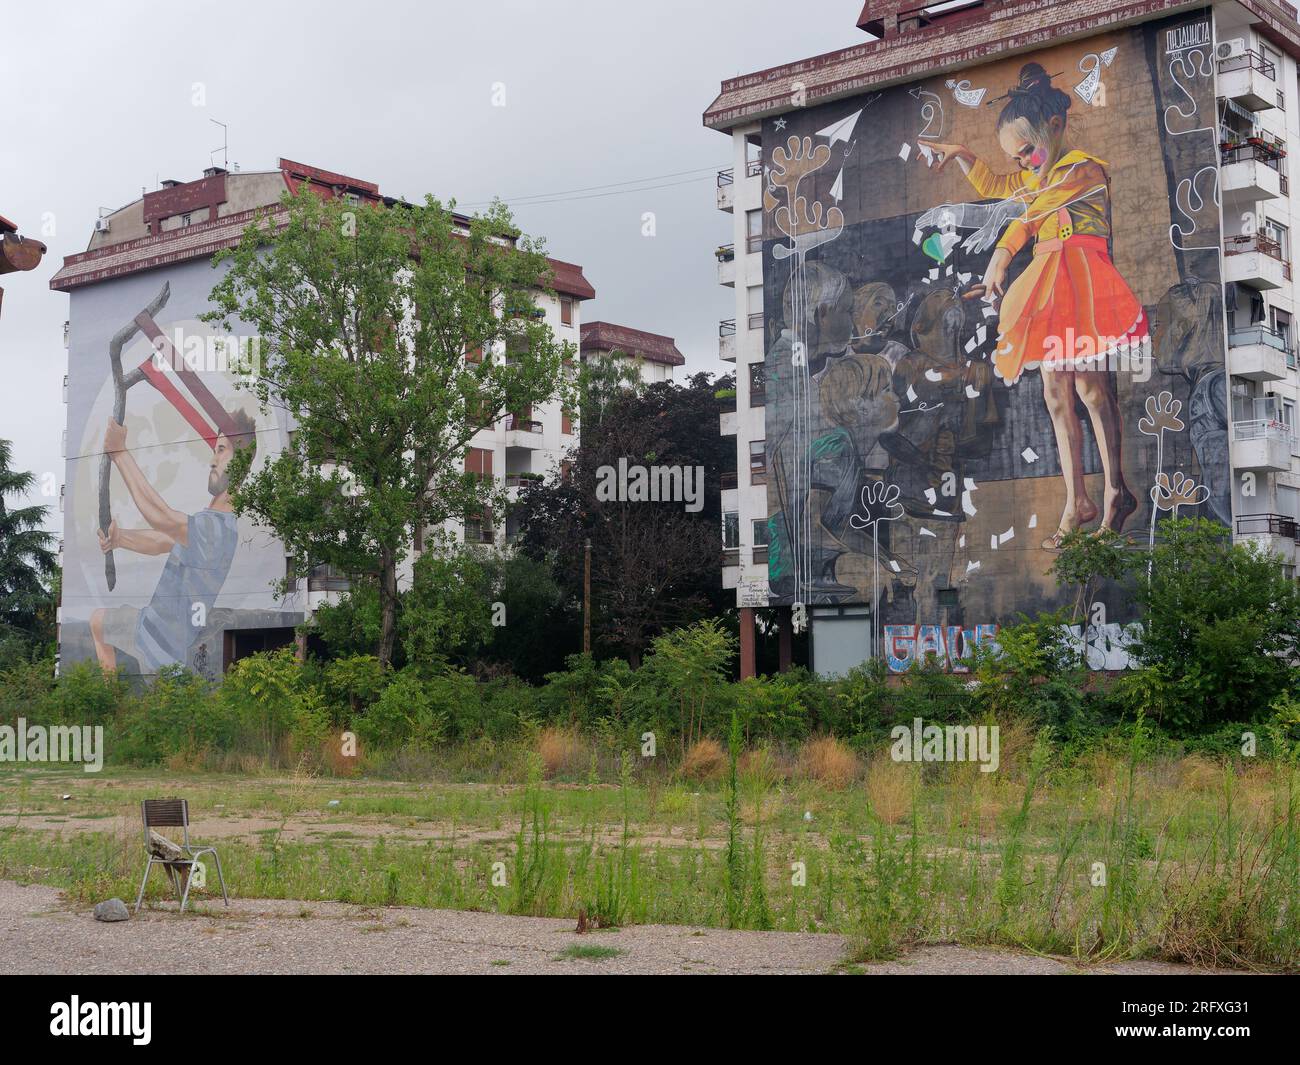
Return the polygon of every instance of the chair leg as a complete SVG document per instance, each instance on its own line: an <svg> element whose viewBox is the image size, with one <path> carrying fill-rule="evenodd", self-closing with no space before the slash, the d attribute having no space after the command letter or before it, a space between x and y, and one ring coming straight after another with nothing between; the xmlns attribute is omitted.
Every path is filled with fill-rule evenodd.
<svg viewBox="0 0 1300 1065"><path fill-rule="evenodd" d="M219 858L215 849L212 853L216 866L225 905L228 907L229 901Z"/></svg>
<svg viewBox="0 0 1300 1065"><path fill-rule="evenodd" d="M140 886L134 910L137 914L141 907L146 884L154 860L151 855L148 860L144 874Z"/></svg>
<svg viewBox="0 0 1300 1065"><path fill-rule="evenodd" d="M193 870L194 862L191 858L188 867L185 880L185 889L180 901L180 912L183 913L184 911L189 892L193 879Z"/></svg>

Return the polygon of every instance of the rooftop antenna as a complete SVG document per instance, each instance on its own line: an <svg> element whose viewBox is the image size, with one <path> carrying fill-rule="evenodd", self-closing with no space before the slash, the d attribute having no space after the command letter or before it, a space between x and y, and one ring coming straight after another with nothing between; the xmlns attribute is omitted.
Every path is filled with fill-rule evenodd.
<svg viewBox="0 0 1300 1065"><path fill-rule="evenodd" d="M228 129L227 124L211 118L208 120L221 127L223 131L223 144L215 148L210 151L210 163L217 150L223 151L223 168L228 169Z"/></svg>

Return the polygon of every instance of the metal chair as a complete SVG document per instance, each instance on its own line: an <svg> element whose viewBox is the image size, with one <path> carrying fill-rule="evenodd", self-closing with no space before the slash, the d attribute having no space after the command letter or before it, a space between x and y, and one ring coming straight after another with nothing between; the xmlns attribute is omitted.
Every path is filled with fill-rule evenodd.
<svg viewBox="0 0 1300 1065"><path fill-rule="evenodd" d="M164 867L180 899L180 913L184 911L191 885L193 868L201 855L210 853L214 859L225 904L229 903L219 858L215 847L192 847L188 838L188 805L185 799L157 799L141 801L144 837L148 860L137 898L134 912L139 913L149 873L155 863ZM176 852L186 857L168 858L155 854L150 831L156 827L181 827L183 831L183 843L176 848ZM181 868L185 869L185 885L182 893L178 878Z"/></svg>

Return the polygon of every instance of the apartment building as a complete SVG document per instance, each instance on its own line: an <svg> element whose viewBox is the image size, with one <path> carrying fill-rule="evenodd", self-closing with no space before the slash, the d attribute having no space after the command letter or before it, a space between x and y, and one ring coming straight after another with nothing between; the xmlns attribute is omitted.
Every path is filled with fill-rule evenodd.
<svg viewBox="0 0 1300 1065"><path fill-rule="evenodd" d="M172 603L168 593L170 554L145 537L130 537L106 553L99 535L114 520L119 529L148 530L142 511L156 499L182 514L204 514L221 474L214 460L221 432L252 435L260 464L285 448L293 427L285 411L261 411L250 392L236 388L239 347L254 340L236 328L232 339L221 328L199 320L218 276L210 263L215 252L235 245L257 211L277 206L283 193L306 185L323 197L344 197L357 204L397 203L374 183L282 158L274 170L235 173L213 166L194 182L173 181L96 220L87 251L66 257L50 285L70 298L67 349L63 568L59 659L65 664L95 657L132 675L148 676L172 662L213 678L245 654L292 642L294 630L319 604L348 586L345 577L321 567L283 598L271 586L286 574L286 551L269 532L233 515L213 522L209 588L196 602ZM478 433L465 459L467 470L491 476L509 492L528 475L549 473L574 438L577 429L557 403L515 413ZM581 303L595 294L578 265L551 259L553 293L535 293L536 309L559 339L579 343ZM488 516L448 526L453 535L472 543L503 543L509 531ZM124 425L132 476L107 460L105 436L110 419ZM159 336L181 356L165 368L152 364ZM205 568L204 548L190 549L185 565ZM470 357L510 358L508 352L492 351Z"/></svg>
<svg viewBox="0 0 1300 1065"><path fill-rule="evenodd" d="M635 371L641 383L650 384L673 380L674 370L685 363L684 355L677 349L673 338L609 322L593 321L582 324L580 349L582 361L613 358Z"/></svg>
<svg viewBox="0 0 1300 1065"><path fill-rule="evenodd" d="M724 489L724 587L735 587L742 618L742 673L752 673L754 609L771 606L810 625L812 668L830 675L877 657L899 672L932 655L954 671L1004 623L1066 604L1049 571L1063 535L1074 529L1114 529L1140 547L1152 543L1164 517L1201 515L1274 552L1294 576L1300 535L1300 461L1293 241L1296 206L1288 154L1300 141L1297 10L1283 0L1212 3L1003 0L868 0L856 24L871 40L724 81L703 122L732 138L732 165L717 175L717 207L733 216L733 242L717 250L719 283L735 289L735 314L719 324L719 355L736 366L735 409L721 412L721 432L736 439L738 478ZM1076 634L1094 669L1125 669L1132 607L1115 588L1103 588Z"/></svg>

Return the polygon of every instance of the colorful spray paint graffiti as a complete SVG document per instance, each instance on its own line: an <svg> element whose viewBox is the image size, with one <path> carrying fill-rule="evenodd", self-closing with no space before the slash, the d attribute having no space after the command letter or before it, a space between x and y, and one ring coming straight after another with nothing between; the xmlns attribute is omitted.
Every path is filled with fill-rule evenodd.
<svg viewBox="0 0 1300 1065"><path fill-rule="evenodd" d="M1201 513L1227 521L1230 510L1211 41L1208 21L1203 16L1156 23L965 70L960 80L939 78L788 114L764 124L764 238L770 601L775 604L871 604L879 626L870 644L894 666L932 652L957 669L969 645L991 637L1000 622L1064 605L1049 569L1064 535L1075 529L1111 529L1146 546L1161 515ZM1110 624L1077 635L1100 668L1119 668L1132 607L1111 587L1098 597Z"/></svg>

